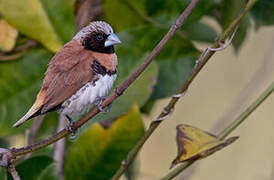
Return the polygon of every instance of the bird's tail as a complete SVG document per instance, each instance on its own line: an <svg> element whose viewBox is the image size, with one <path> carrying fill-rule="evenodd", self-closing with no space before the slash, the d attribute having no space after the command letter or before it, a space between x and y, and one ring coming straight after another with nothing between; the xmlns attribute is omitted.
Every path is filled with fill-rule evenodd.
<svg viewBox="0 0 274 180"><path fill-rule="evenodd" d="M25 122L35 116L35 115L40 109L41 108L36 108L34 105L36 104L34 104L29 111L19 120L14 124L13 123L13 127L18 127Z"/></svg>
<svg viewBox="0 0 274 180"><path fill-rule="evenodd" d="M19 120L13 125L13 127L17 127L24 123L26 121L38 115L40 115L41 107L42 109L43 101L45 96L43 95L46 94L42 91L40 91L35 102L28 112Z"/></svg>

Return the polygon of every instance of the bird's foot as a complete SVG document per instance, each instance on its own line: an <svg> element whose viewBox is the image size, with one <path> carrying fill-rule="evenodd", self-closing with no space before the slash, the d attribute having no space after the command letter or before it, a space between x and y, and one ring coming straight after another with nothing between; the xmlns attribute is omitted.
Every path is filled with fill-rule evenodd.
<svg viewBox="0 0 274 180"><path fill-rule="evenodd" d="M76 139L78 135L78 131L77 130L73 130L72 125L73 127L74 121L70 116L66 115L65 115L68 121L68 125L66 127L67 130L71 132L71 138L72 140Z"/></svg>
<svg viewBox="0 0 274 180"><path fill-rule="evenodd" d="M99 111L104 112L102 113L106 113L110 112L110 111L112 104L109 104L107 107L103 108L102 109L102 105L101 107L102 103L106 98L106 96L101 96L103 97L98 97L95 99L95 103Z"/></svg>

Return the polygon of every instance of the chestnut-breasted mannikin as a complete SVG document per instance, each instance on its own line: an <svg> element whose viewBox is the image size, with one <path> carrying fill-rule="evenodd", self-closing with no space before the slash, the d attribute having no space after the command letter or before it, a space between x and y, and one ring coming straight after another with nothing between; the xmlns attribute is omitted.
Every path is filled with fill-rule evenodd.
<svg viewBox="0 0 274 180"><path fill-rule="evenodd" d="M87 111L97 102L102 100L111 88L116 77L117 69L117 57L114 50L114 45L121 43L118 37L115 35L111 26L105 22L101 21L96 21L91 23L76 34L73 39L62 47L51 60L46 71L42 86L33 105L27 113L18 121L12 126L17 127L26 121L36 116L46 114L47 112L56 111L64 115L71 121L71 116L82 114Z"/></svg>

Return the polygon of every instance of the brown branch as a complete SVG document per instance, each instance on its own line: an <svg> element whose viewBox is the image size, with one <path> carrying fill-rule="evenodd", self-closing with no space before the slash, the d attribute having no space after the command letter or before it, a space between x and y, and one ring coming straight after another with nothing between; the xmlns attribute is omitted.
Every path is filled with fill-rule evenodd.
<svg viewBox="0 0 274 180"><path fill-rule="evenodd" d="M102 108L103 108L110 104L124 92L141 74L160 52L167 43L179 28L182 26L186 19L192 11L192 10L196 5L199 1L200 0L192 0L188 7L187 7L184 11L170 28L168 32L166 34L140 66L132 75L119 86L104 100L102 104ZM10 150L14 156L18 156L22 155L38 150L55 142L66 136L71 132L66 129L61 130L61 131L46 139L34 144L20 148L14 148L10 149ZM72 130L76 130L97 114L100 112L97 108L88 113L82 118L73 124L72 129Z"/></svg>
<svg viewBox="0 0 274 180"><path fill-rule="evenodd" d="M0 158L1 158L0 162L0 166L5 167L6 167L8 171L12 176L14 180L20 180L20 177L17 172L15 168L15 167L14 163L16 162L16 158L13 154L9 149L0 148Z"/></svg>
<svg viewBox="0 0 274 180"><path fill-rule="evenodd" d="M38 42L32 39L27 39L27 42L25 44L18 46L13 50L17 52L20 51L24 51L28 49L37 45L38 43Z"/></svg>
<svg viewBox="0 0 274 180"><path fill-rule="evenodd" d="M15 180L21 180L21 179L17 172L15 168L15 166L16 165L13 164L9 165L7 169L8 169L8 172L13 176L11 177Z"/></svg>
<svg viewBox="0 0 274 180"><path fill-rule="evenodd" d="M15 60L21 57L25 54L25 51L21 51L13 54L7 55L0 55L0 62L3 61L8 61Z"/></svg>
<svg viewBox="0 0 274 180"><path fill-rule="evenodd" d="M8 53L1 53L0 51L0 61L8 61L17 59L21 57L25 54L26 50L32 47L37 45L37 42L33 40L29 39L28 39L26 43L15 48L12 52L14 54Z"/></svg>

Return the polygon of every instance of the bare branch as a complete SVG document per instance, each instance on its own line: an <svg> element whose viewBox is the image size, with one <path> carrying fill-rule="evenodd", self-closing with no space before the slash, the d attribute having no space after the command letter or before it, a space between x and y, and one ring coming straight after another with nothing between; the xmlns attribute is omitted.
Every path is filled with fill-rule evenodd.
<svg viewBox="0 0 274 180"><path fill-rule="evenodd" d="M14 180L19 180L21 179L18 174L15 168L15 165L14 164L16 160L16 158L11 151L12 150L1 148L0 149L0 158L1 158L0 162L0 166L5 167L6 167L8 171L12 176Z"/></svg>
<svg viewBox="0 0 274 180"><path fill-rule="evenodd" d="M8 171L12 176L14 180L21 180L21 179L16 170L14 164L10 164L12 165L9 165L7 169L8 169Z"/></svg>

